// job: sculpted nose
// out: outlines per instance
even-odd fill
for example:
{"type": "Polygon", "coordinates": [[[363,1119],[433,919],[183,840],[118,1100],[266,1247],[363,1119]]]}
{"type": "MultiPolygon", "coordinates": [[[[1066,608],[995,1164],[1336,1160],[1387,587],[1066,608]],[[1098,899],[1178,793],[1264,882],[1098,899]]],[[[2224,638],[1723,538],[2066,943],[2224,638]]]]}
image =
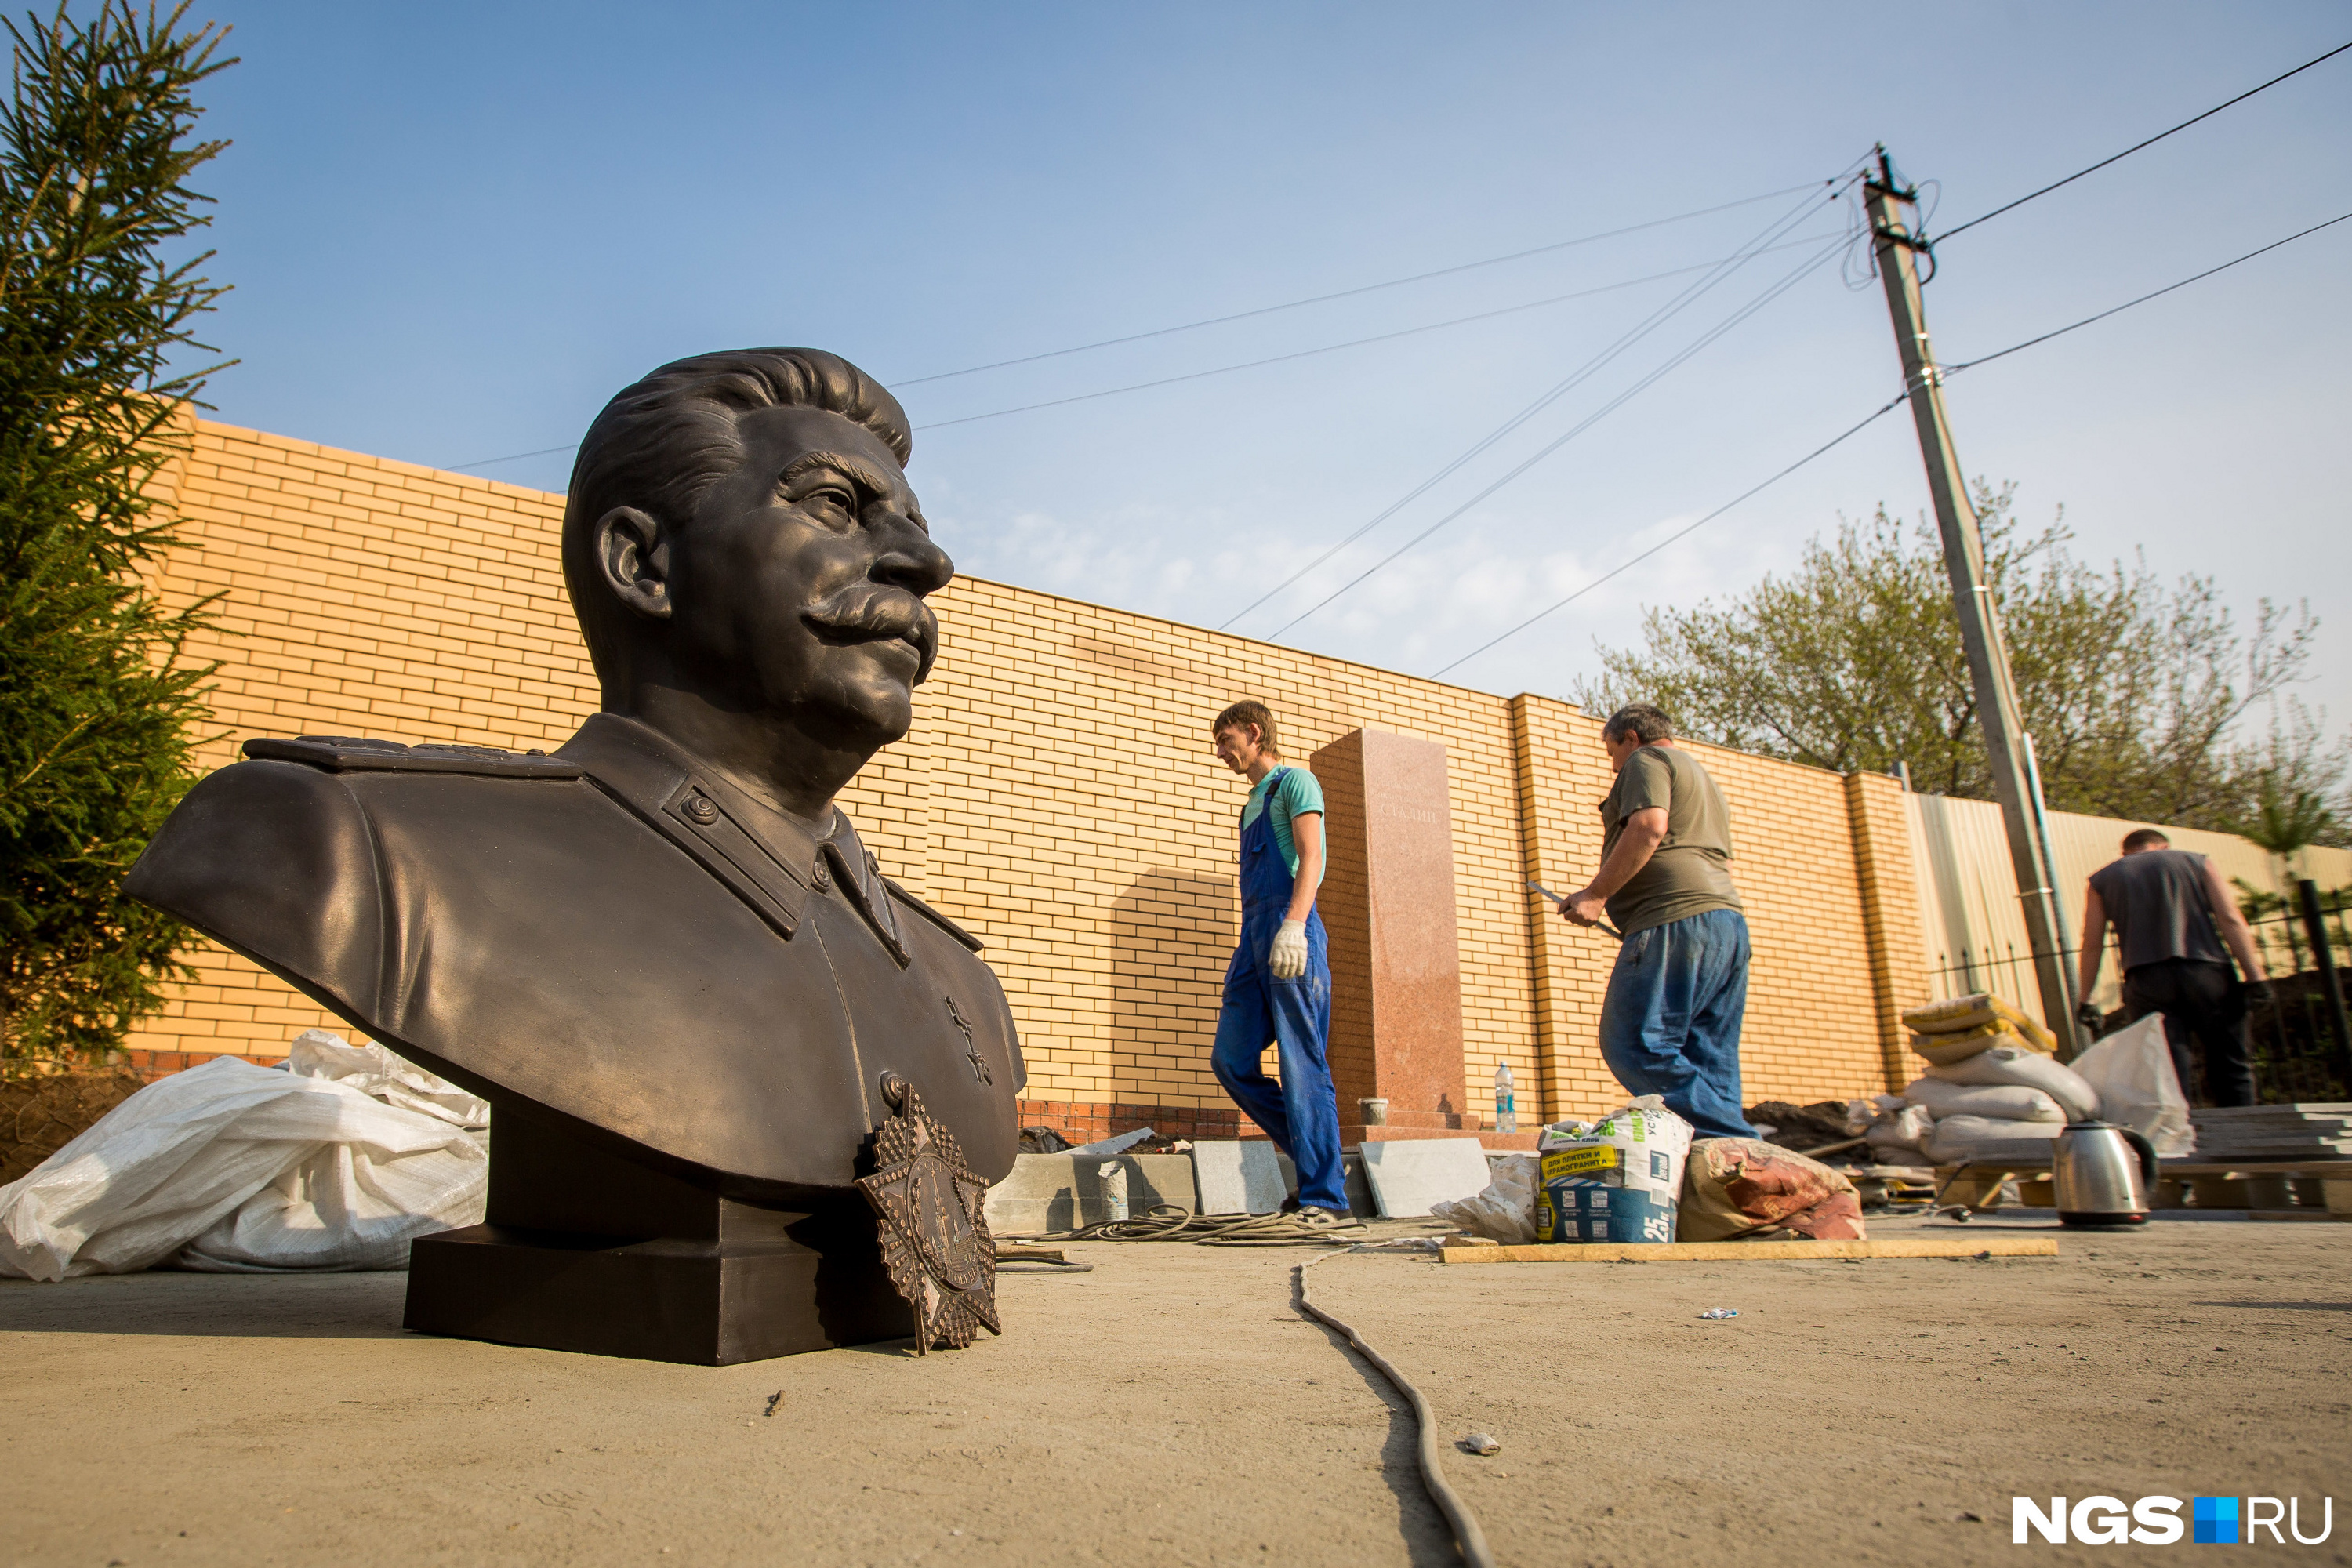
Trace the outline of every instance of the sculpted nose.
{"type": "Polygon", "coordinates": [[[873,580],[908,590],[921,597],[944,586],[954,575],[953,562],[926,533],[910,522],[901,521],[868,574],[873,580]]]}

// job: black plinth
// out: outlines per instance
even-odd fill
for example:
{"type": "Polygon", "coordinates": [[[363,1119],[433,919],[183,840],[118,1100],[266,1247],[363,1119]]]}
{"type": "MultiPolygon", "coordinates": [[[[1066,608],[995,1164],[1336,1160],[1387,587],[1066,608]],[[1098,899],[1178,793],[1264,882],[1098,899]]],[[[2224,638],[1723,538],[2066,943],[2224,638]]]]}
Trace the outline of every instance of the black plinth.
{"type": "Polygon", "coordinates": [[[868,1207],[860,1196],[785,1210],[737,1202],[500,1105],[495,1123],[487,1223],[420,1239],[412,1245],[404,1325],[415,1331],[533,1347],[698,1364],[725,1364],[912,1335],[912,1311],[889,1284],[868,1207]]]}

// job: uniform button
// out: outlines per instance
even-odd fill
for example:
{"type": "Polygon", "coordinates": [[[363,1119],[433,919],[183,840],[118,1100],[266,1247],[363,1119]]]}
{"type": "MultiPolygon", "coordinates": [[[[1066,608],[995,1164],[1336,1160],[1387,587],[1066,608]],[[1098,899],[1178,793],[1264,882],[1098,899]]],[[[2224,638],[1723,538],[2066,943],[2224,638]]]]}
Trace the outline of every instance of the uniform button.
{"type": "Polygon", "coordinates": [[[826,862],[821,858],[814,862],[813,877],[813,884],[817,891],[826,891],[831,884],[831,875],[826,862]]]}
{"type": "Polygon", "coordinates": [[[718,807],[706,796],[698,794],[688,797],[682,806],[683,814],[692,822],[698,826],[708,826],[716,823],[719,815],[718,807]]]}

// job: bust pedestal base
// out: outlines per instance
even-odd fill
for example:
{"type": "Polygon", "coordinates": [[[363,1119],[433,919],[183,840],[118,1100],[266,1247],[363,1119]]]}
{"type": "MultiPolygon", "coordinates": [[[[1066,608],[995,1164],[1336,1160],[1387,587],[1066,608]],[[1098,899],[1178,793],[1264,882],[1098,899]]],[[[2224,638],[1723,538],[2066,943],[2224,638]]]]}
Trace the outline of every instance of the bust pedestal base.
{"type": "Polygon", "coordinates": [[[495,1118],[488,1222],[414,1242],[404,1324],[418,1331],[572,1352],[713,1366],[913,1335],[913,1312],[889,1284],[869,1207],[856,1193],[815,1207],[772,1209],[727,1199],[667,1173],[642,1166],[500,1103],[495,1118]]]}

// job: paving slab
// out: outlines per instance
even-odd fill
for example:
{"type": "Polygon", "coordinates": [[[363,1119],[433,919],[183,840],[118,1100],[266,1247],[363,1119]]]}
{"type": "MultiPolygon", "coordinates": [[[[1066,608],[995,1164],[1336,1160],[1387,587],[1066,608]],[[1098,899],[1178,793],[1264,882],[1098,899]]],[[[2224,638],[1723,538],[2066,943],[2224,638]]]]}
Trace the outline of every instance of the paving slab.
{"type": "Polygon", "coordinates": [[[1197,1140],[1191,1151],[1201,1212],[1205,1215],[1269,1214],[1278,1210],[1285,1198],[1297,1191],[1296,1169],[1291,1161],[1266,1140],[1197,1140]]]}
{"type": "Polygon", "coordinates": [[[1490,1184],[1491,1176],[1483,1144],[1475,1138],[1391,1141],[1365,1143],[1362,1148],[1367,1177],[1381,1217],[1427,1216],[1433,1204],[1474,1197],[1490,1184]]]}

